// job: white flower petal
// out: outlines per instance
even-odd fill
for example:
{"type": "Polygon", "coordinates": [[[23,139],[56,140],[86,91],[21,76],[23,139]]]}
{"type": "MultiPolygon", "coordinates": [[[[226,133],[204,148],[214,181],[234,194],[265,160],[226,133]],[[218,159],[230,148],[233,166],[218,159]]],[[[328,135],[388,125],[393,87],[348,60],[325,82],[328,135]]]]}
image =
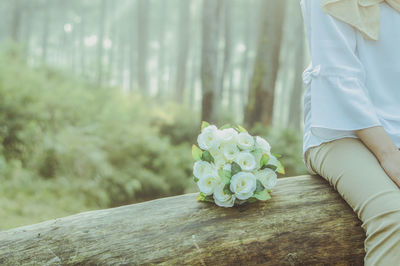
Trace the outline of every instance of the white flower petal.
{"type": "Polygon", "coordinates": [[[256,178],[259,179],[265,188],[269,189],[275,186],[277,182],[277,174],[273,170],[269,168],[265,168],[265,169],[258,171],[255,174],[256,178]]]}
{"type": "Polygon", "coordinates": [[[254,148],[254,139],[250,134],[243,132],[242,132],[238,134],[237,141],[239,147],[244,150],[250,150],[254,148]]]}
{"type": "Polygon", "coordinates": [[[208,175],[212,174],[215,169],[216,168],[213,168],[211,164],[205,161],[199,160],[200,161],[196,161],[193,167],[193,172],[194,176],[200,179],[201,178],[208,175]]]}
{"type": "Polygon", "coordinates": [[[229,161],[233,161],[236,157],[239,152],[240,152],[236,144],[232,143],[226,143],[228,144],[223,144],[221,147],[224,157],[229,161]]]}
{"type": "Polygon", "coordinates": [[[253,195],[256,188],[256,177],[254,174],[247,172],[240,172],[231,177],[230,190],[235,193],[236,198],[244,200],[247,199],[253,195]]]}
{"type": "Polygon", "coordinates": [[[256,143],[257,147],[258,147],[268,154],[270,153],[270,148],[271,150],[270,144],[263,138],[259,136],[256,136],[256,143]]]}
{"type": "Polygon", "coordinates": [[[219,130],[213,125],[211,125],[203,129],[203,131],[199,135],[197,139],[198,144],[201,149],[206,150],[207,150],[219,147],[220,141],[217,131],[219,130]]]}
{"type": "Polygon", "coordinates": [[[250,152],[246,151],[243,151],[238,153],[235,159],[235,162],[245,171],[250,171],[254,170],[257,166],[257,163],[255,157],[250,152]]]}
{"type": "Polygon", "coordinates": [[[222,142],[227,143],[235,143],[236,141],[237,135],[238,137],[238,132],[232,128],[228,128],[228,129],[219,130],[218,133],[220,138],[222,142]]]}
{"type": "Polygon", "coordinates": [[[199,186],[200,191],[207,195],[209,195],[213,194],[216,187],[220,184],[221,184],[221,180],[218,175],[214,174],[215,175],[209,175],[202,178],[197,182],[198,188],[199,186]]]}

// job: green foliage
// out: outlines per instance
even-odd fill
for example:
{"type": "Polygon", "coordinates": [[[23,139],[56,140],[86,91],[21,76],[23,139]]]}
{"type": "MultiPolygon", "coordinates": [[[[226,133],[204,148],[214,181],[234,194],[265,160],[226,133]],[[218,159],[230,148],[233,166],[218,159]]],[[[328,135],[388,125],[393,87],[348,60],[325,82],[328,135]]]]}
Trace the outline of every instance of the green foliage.
{"type": "Polygon", "coordinates": [[[235,162],[232,162],[231,167],[231,175],[233,176],[243,170],[241,168],[240,165],[235,162]]]}
{"type": "MultiPolygon", "coordinates": [[[[286,176],[293,176],[305,174],[309,174],[306,169],[302,160],[302,132],[295,131],[291,129],[276,129],[270,128],[265,126],[258,122],[250,131],[254,135],[258,135],[266,139],[271,145],[271,150],[273,154],[279,153],[279,156],[275,156],[279,159],[278,166],[278,172],[283,174],[286,176]],[[282,165],[284,165],[284,169],[283,171],[282,165]]],[[[266,157],[263,161],[265,162],[266,157]]]]}
{"type": "Polygon", "coordinates": [[[263,154],[260,161],[260,168],[264,168],[262,167],[267,164],[269,159],[269,156],[265,154],[263,154]]]}
{"type": "Polygon", "coordinates": [[[210,163],[214,162],[214,159],[210,152],[207,150],[205,150],[202,154],[201,160],[202,158],[202,160],[210,163]]]}
{"type": "MultiPolygon", "coordinates": [[[[18,48],[12,47],[0,53],[0,217],[8,217],[0,221],[0,230],[8,227],[37,222],[46,219],[58,217],[90,209],[110,207],[162,197],[198,191],[196,184],[192,181],[192,170],[191,145],[195,143],[199,132],[197,115],[186,106],[169,103],[156,103],[141,97],[123,93],[117,88],[100,88],[47,67],[30,68],[26,65],[18,48]]],[[[273,131],[260,124],[249,131],[254,135],[265,137],[272,144],[272,150],[282,155],[280,159],[288,176],[306,173],[301,157],[301,133],[287,130],[273,131]]],[[[233,162],[230,174],[222,173],[225,181],[241,170],[239,165],[233,162]]],[[[226,123],[237,124],[227,116],[229,112],[223,112],[227,117],[221,120],[226,123]]],[[[195,158],[208,156],[194,151],[195,158]]],[[[263,157],[261,163],[266,164],[268,158],[263,157]]],[[[210,196],[204,196],[204,200],[213,200],[210,196]]],[[[211,154],[207,160],[213,160],[211,154]]],[[[248,131],[241,127],[242,132],[248,131]]]]}
{"type": "Polygon", "coordinates": [[[192,157],[194,160],[195,161],[201,160],[203,152],[200,148],[193,144],[192,147],[192,157]]]}
{"type": "Polygon", "coordinates": [[[225,124],[219,128],[221,130],[231,128],[231,125],[229,124],[225,124]]]}
{"type": "Polygon", "coordinates": [[[207,127],[211,125],[207,122],[205,121],[204,121],[202,121],[201,128],[201,130],[205,129],[207,127]]]}
{"type": "Polygon", "coordinates": [[[196,143],[197,139],[200,129],[198,128],[199,122],[198,118],[198,114],[193,112],[188,106],[175,104],[176,103],[166,102],[168,103],[163,103],[152,106],[153,110],[153,114],[152,125],[158,129],[160,134],[168,138],[172,144],[183,144],[181,143],[189,144],[196,143]]]}
{"type": "Polygon", "coordinates": [[[238,124],[236,128],[238,132],[247,133],[249,132],[243,127],[244,126],[239,125],[238,124]]]}
{"type": "Polygon", "coordinates": [[[271,199],[271,197],[267,191],[268,190],[263,190],[259,191],[255,193],[254,192],[254,197],[258,199],[259,200],[263,201],[271,199]]]}
{"type": "Polygon", "coordinates": [[[230,181],[232,174],[231,176],[231,171],[220,169],[218,172],[218,173],[221,178],[223,183],[228,184],[230,183],[230,181]]]}
{"type": "MultiPolygon", "coordinates": [[[[194,129],[191,134],[166,136],[167,132],[165,124],[160,124],[160,113],[168,113],[154,103],[141,97],[123,93],[113,88],[99,88],[43,67],[32,69],[23,62],[17,50],[8,50],[0,54],[0,184],[0,209],[19,209],[10,206],[24,203],[32,207],[34,202],[41,201],[42,208],[45,203],[54,210],[46,212],[47,218],[94,208],[103,208],[184,193],[191,180],[192,164],[189,141],[198,129],[194,129]]],[[[16,212],[14,217],[27,214],[16,212]]],[[[177,133],[180,128],[175,129],[176,123],[172,127],[177,133]]],[[[36,221],[34,217],[29,223],[36,221]]]]}
{"type": "Polygon", "coordinates": [[[256,188],[255,192],[258,192],[263,190],[264,188],[264,187],[259,179],[257,179],[256,182],[256,188]]]}
{"type": "Polygon", "coordinates": [[[200,192],[197,197],[197,199],[196,197],[197,201],[201,201],[210,202],[214,203],[214,200],[212,195],[207,195],[202,192],[200,192]]]}

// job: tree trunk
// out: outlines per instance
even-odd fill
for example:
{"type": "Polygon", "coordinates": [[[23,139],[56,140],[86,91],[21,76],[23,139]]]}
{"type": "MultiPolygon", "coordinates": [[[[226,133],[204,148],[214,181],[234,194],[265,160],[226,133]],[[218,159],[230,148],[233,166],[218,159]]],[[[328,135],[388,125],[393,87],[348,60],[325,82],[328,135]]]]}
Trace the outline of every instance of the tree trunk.
{"type": "MultiPolygon", "coordinates": [[[[125,77],[126,61],[130,62],[130,60],[126,60],[126,58],[130,59],[130,52],[129,54],[130,48],[130,44],[128,41],[129,46],[128,47],[129,51],[127,52],[126,44],[125,29],[121,28],[119,33],[118,50],[119,55],[118,56],[118,77],[121,88],[125,88],[125,77]]],[[[130,71],[130,65],[128,65],[129,69],[130,71]]]]}
{"type": "Polygon", "coordinates": [[[136,61],[136,57],[137,53],[136,51],[137,49],[136,40],[138,37],[136,33],[135,35],[132,31],[131,25],[135,25],[137,22],[137,6],[132,6],[131,15],[131,21],[128,20],[125,31],[126,33],[129,37],[129,49],[128,54],[129,52],[128,58],[129,58],[128,62],[129,70],[129,82],[128,87],[130,92],[133,92],[134,87],[137,86],[137,81],[136,68],[137,70],[136,61]]]}
{"type": "Polygon", "coordinates": [[[35,19],[33,15],[34,13],[34,8],[30,5],[25,7],[25,13],[24,30],[23,34],[24,44],[24,58],[28,58],[30,54],[31,47],[32,33],[33,26],[35,19]]]}
{"type": "Polygon", "coordinates": [[[289,127],[299,131],[301,128],[301,123],[304,123],[301,115],[303,99],[302,100],[303,86],[302,73],[304,69],[304,58],[305,36],[300,9],[296,8],[295,21],[297,22],[296,33],[295,33],[298,37],[296,42],[294,43],[296,51],[295,56],[295,67],[294,71],[295,75],[293,82],[292,88],[292,92],[290,96],[289,114],[288,121],[289,127]]]}
{"type": "Polygon", "coordinates": [[[218,123],[218,114],[214,108],[214,102],[216,99],[216,94],[219,85],[217,77],[218,77],[218,28],[221,5],[222,1],[220,0],[203,0],[202,35],[202,55],[201,72],[202,94],[202,120],[214,123],[218,123]]]}
{"type": "Polygon", "coordinates": [[[159,42],[158,57],[158,61],[157,65],[158,69],[157,84],[157,88],[156,99],[161,102],[164,98],[165,94],[164,88],[165,90],[165,46],[166,48],[165,41],[165,36],[166,22],[167,22],[166,18],[167,12],[166,13],[167,7],[167,1],[161,1],[158,12],[159,16],[158,34],[159,42]]]}
{"type": "Polygon", "coordinates": [[[79,39],[80,59],[80,66],[81,74],[85,74],[85,73],[86,67],[85,69],[86,63],[86,56],[85,38],[86,19],[84,13],[85,15],[85,10],[83,6],[83,4],[80,8],[80,17],[81,19],[79,27],[79,39]]]}
{"type": "Polygon", "coordinates": [[[271,194],[271,200],[229,208],[219,207],[212,203],[195,201],[198,193],[193,193],[160,199],[109,209],[85,212],[79,214],[0,232],[0,265],[32,264],[37,265],[151,265],[155,264],[168,265],[331,265],[363,265],[365,233],[361,227],[361,222],[349,206],[325,179],[317,175],[280,178],[271,194]]]}
{"type": "Polygon", "coordinates": [[[243,32],[244,33],[243,38],[242,36],[245,48],[243,54],[240,72],[240,87],[236,96],[239,100],[237,105],[240,107],[239,114],[241,115],[240,120],[244,120],[245,106],[246,106],[249,88],[249,77],[248,79],[249,73],[249,61],[250,43],[250,32],[253,30],[250,21],[250,16],[252,16],[252,11],[249,5],[246,5],[244,10],[245,18],[244,24],[245,24],[243,32]]]}
{"type": "Polygon", "coordinates": [[[138,71],[137,75],[138,85],[141,92],[145,95],[149,94],[148,88],[147,77],[147,73],[148,35],[148,27],[149,27],[148,23],[149,1],[147,0],[138,0],[137,3],[137,34],[138,32],[137,41],[137,60],[138,71]]]}
{"type": "Polygon", "coordinates": [[[282,34],[282,27],[284,19],[286,0],[271,0],[269,1],[264,1],[261,10],[260,18],[261,22],[257,46],[257,53],[255,63],[254,72],[252,77],[245,117],[245,123],[251,128],[255,123],[260,122],[266,126],[270,126],[272,122],[272,116],[274,100],[275,84],[279,67],[279,58],[282,34]]]}
{"type": "Polygon", "coordinates": [[[21,0],[14,0],[12,14],[12,18],[10,32],[11,33],[10,35],[13,41],[17,42],[19,41],[20,29],[22,14],[21,0]]]}
{"type": "Polygon", "coordinates": [[[218,89],[216,96],[216,100],[214,101],[214,105],[213,110],[221,109],[225,95],[226,95],[226,89],[229,89],[229,85],[225,86],[228,80],[227,77],[228,77],[227,73],[231,68],[231,47],[232,49],[231,26],[232,21],[231,18],[231,1],[224,0],[224,4],[223,7],[224,11],[223,26],[224,51],[223,58],[222,69],[218,89]]]}
{"type": "Polygon", "coordinates": [[[97,82],[98,86],[101,86],[103,82],[103,60],[104,50],[103,46],[104,40],[105,31],[106,11],[107,7],[106,6],[106,0],[102,0],[100,5],[101,13],[100,11],[99,22],[99,32],[97,52],[97,82]]]}
{"type": "Polygon", "coordinates": [[[50,28],[50,14],[51,10],[50,10],[52,7],[49,1],[46,1],[44,6],[43,7],[43,13],[44,11],[43,20],[43,24],[42,43],[42,50],[41,59],[43,63],[46,63],[47,61],[48,47],[48,43],[50,28]]]}
{"type": "Polygon", "coordinates": [[[113,85],[115,65],[116,54],[117,50],[116,47],[118,47],[118,35],[120,28],[117,26],[118,18],[117,10],[115,1],[110,1],[109,4],[110,5],[109,10],[111,11],[112,15],[112,19],[110,19],[108,27],[108,33],[110,36],[111,43],[111,47],[108,47],[107,59],[107,82],[109,85],[113,85]]]}
{"type": "Polygon", "coordinates": [[[178,54],[176,78],[175,99],[178,103],[183,103],[185,88],[186,75],[187,63],[189,47],[189,37],[190,9],[190,5],[191,1],[183,0],[185,1],[180,1],[180,5],[179,16],[180,16],[178,28],[179,33],[178,48],[178,54]]]}

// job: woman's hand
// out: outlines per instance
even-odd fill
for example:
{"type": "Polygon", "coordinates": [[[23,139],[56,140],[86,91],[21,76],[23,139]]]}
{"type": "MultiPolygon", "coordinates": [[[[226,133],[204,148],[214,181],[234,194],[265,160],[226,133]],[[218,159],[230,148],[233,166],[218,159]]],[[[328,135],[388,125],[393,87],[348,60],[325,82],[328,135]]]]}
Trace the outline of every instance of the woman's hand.
{"type": "Polygon", "coordinates": [[[355,131],[356,134],[363,142],[374,154],[378,160],[380,164],[388,176],[394,181],[396,185],[400,188],[400,151],[387,133],[382,126],[375,126],[373,127],[367,128],[355,131]]]}
{"type": "Polygon", "coordinates": [[[382,167],[385,171],[386,173],[397,185],[400,189],[400,150],[397,150],[392,152],[384,155],[380,158],[380,163],[382,167]]]}

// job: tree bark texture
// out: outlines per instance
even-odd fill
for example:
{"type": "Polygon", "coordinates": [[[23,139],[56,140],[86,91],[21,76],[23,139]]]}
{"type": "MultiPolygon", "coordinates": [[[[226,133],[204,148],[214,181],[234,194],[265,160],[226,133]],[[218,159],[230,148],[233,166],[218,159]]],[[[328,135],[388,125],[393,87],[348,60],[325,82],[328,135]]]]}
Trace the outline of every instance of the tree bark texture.
{"type": "Polygon", "coordinates": [[[229,208],[220,207],[212,203],[195,201],[198,193],[193,193],[153,200],[115,208],[85,212],[62,218],[0,232],[0,265],[18,265],[22,264],[41,265],[151,265],[155,264],[166,265],[333,265],[363,265],[365,234],[361,227],[361,222],[350,207],[326,180],[317,175],[305,175],[296,177],[280,178],[271,193],[271,200],[229,208]]]}
{"type": "Polygon", "coordinates": [[[282,34],[286,2],[285,0],[272,0],[270,1],[264,1],[262,7],[260,15],[261,22],[257,46],[257,53],[255,61],[254,72],[252,76],[247,106],[246,107],[245,121],[250,128],[259,122],[267,126],[271,126],[275,95],[275,83],[279,68],[279,58],[281,46],[282,34]]]}

